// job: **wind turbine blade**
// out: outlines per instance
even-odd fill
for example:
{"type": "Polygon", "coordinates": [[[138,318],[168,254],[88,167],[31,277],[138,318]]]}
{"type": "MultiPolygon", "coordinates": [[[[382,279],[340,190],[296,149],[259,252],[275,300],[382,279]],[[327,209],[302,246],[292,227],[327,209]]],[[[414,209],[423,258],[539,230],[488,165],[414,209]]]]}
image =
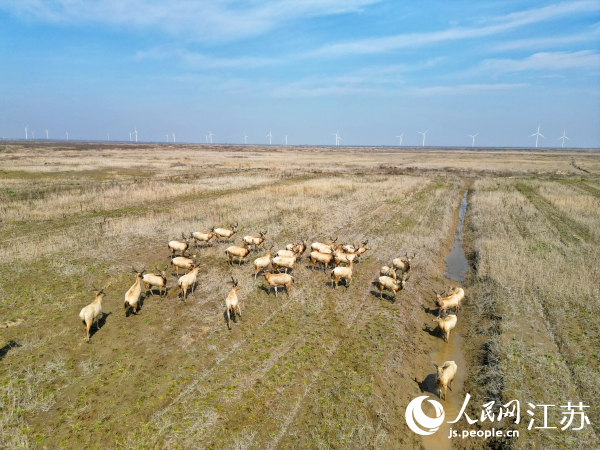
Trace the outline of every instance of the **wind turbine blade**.
{"type": "Polygon", "coordinates": [[[544,138],[546,137],[544,136],[543,135],[538,133],[539,135],[540,136],[544,138]]]}

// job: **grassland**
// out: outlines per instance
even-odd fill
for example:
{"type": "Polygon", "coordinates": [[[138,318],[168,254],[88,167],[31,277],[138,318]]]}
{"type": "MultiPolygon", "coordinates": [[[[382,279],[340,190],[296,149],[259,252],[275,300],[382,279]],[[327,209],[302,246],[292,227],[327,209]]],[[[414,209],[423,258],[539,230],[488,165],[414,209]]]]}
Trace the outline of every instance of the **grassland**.
{"type": "Polygon", "coordinates": [[[521,432],[519,440],[502,444],[517,448],[587,448],[596,446],[598,441],[600,410],[600,356],[600,301],[599,278],[600,202],[595,192],[599,186],[597,180],[548,180],[528,179],[508,180],[487,179],[475,181],[471,197],[470,230],[472,242],[472,258],[478,265],[471,292],[479,301],[470,304],[471,336],[474,341],[483,340],[481,347],[487,349],[479,357],[487,363],[472,371],[471,386],[482,396],[505,403],[513,399],[522,399],[535,405],[546,404],[557,405],[550,410],[549,419],[556,425],[563,419],[561,405],[582,401],[590,407],[586,412],[592,425],[578,432],[550,430],[527,431],[530,417],[526,416],[518,428],[521,432]]]}
{"type": "MultiPolygon", "coordinates": [[[[579,400],[597,405],[598,377],[599,184],[600,162],[596,152],[552,152],[344,149],[139,146],[114,147],[94,144],[31,146],[14,143],[0,146],[0,321],[19,323],[1,331],[0,372],[0,447],[15,448],[420,448],[421,441],[404,424],[405,405],[422,392],[423,381],[434,371],[428,354],[441,340],[426,329],[434,312],[431,289],[444,287],[444,258],[451,244],[460,200],[466,186],[471,188],[467,236],[474,269],[467,291],[467,308],[457,331],[463,335],[468,377],[464,390],[481,395],[477,407],[488,398],[507,399],[516,396],[541,402],[579,400]],[[316,240],[338,236],[340,241],[357,242],[368,239],[371,249],[357,266],[351,288],[331,289],[328,276],[299,264],[290,296],[268,296],[263,279],[253,280],[251,265],[227,267],[223,252],[228,243],[197,250],[201,271],[196,293],[184,304],[172,288],[167,298],[146,297],[139,316],[124,317],[122,297],[133,281],[130,266],[152,269],[168,262],[167,240],[185,232],[238,221],[243,228],[235,238],[267,229],[268,244],[280,248],[304,235],[316,240]],[[380,299],[372,283],[380,266],[409,250],[420,252],[406,290],[395,298],[380,299]],[[109,285],[103,309],[107,314],[88,346],[77,313],[92,300],[91,285],[109,285]],[[229,332],[222,317],[230,274],[240,279],[243,317],[229,332]],[[541,383],[539,373],[551,372],[550,384],[541,383]]],[[[573,448],[593,442],[599,430],[592,425],[583,433],[527,434],[505,445],[573,448]]],[[[589,413],[591,424],[599,423],[596,405],[589,413]]],[[[177,280],[169,273],[170,287],[177,280]]]]}

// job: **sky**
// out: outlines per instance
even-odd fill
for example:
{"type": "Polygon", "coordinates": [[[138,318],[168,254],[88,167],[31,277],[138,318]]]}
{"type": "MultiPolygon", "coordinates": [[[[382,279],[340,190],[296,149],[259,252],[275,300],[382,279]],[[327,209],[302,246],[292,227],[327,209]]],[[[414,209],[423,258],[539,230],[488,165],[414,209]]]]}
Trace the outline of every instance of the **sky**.
{"type": "Polygon", "coordinates": [[[94,140],[128,141],[136,129],[139,141],[162,141],[193,142],[203,143],[210,130],[214,143],[241,143],[268,144],[271,131],[273,144],[302,145],[333,145],[338,131],[341,145],[399,145],[420,146],[426,130],[426,146],[470,146],[474,134],[476,147],[534,147],[539,125],[539,147],[560,147],[562,134],[566,133],[565,147],[600,148],[600,0],[554,2],[517,0],[478,1],[318,0],[169,0],[0,0],[0,137],[24,139],[27,124],[29,137],[61,139],[94,140]]]}

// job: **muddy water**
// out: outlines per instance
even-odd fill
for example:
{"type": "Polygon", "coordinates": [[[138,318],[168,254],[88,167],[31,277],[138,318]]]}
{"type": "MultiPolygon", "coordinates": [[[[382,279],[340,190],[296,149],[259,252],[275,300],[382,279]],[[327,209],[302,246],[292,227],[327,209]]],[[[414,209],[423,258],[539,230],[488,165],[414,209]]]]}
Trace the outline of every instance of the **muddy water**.
{"type": "MultiPolygon", "coordinates": [[[[436,347],[428,354],[431,362],[431,371],[424,381],[424,387],[427,392],[434,395],[430,396],[441,403],[444,409],[445,419],[438,431],[433,434],[422,438],[422,449],[427,450],[440,450],[452,448],[452,441],[449,437],[451,425],[446,422],[455,420],[462,406],[464,399],[463,385],[466,378],[466,360],[462,351],[463,345],[463,340],[460,334],[461,326],[461,313],[459,313],[457,327],[452,331],[448,344],[441,337],[437,342],[436,347]],[[452,391],[448,390],[446,400],[441,400],[437,395],[436,373],[433,362],[440,366],[446,361],[454,361],[457,365],[458,371],[452,383],[452,391]]],[[[470,268],[462,247],[463,226],[467,205],[467,197],[468,191],[465,192],[459,208],[459,219],[455,237],[454,245],[446,258],[446,270],[445,277],[449,280],[460,282],[465,281],[465,276],[470,268]]],[[[434,408],[427,402],[423,402],[423,410],[429,417],[435,417],[434,408]]]]}
{"type": "Polygon", "coordinates": [[[465,276],[470,269],[470,267],[465,255],[462,245],[464,216],[467,208],[467,198],[468,190],[466,190],[460,205],[459,212],[459,220],[455,236],[454,244],[450,252],[446,258],[446,270],[445,277],[450,280],[461,282],[465,281],[465,276]]]}

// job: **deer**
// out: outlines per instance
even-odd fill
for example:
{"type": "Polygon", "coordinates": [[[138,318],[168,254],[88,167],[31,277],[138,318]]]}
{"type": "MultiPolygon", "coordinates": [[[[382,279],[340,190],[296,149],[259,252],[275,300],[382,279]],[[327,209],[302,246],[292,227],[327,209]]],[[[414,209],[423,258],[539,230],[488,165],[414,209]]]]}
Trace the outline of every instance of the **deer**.
{"type": "Polygon", "coordinates": [[[309,257],[311,264],[311,269],[314,268],[315,263],[323,264],[324,267],[323,270],[325,272],[327,268],[334,258],[334,255],[331,253],[328,254],[317,251],[311,252],[309,257]]]}
{"type": "Polygon", "coordinates": [[[96,323],[96,328],[99,329],[99,320],[103,317],[102,308],[102,301],[105,295],[104,288],[98,290],[93,284],[92,286],[95,292],[95,298],[93,302],[83,308],[79,314],[79,316],[83,323],[86,327],[87,339],[87,343],[91,342],[90,341],[90,330],[94,322],[96,323]]]}
{"type": "Polygon", "coordinates": [[[287,273],[287,269],[293,270],[296,259],[295,256],[289,257],[285,257],[277,256],[271,260],[271,263],[274,270],[278,270],[279,268],[283,268],[285,269],[285,273],[287,273]]]}
{"type": "Polygon", "coordinates": [[[329,243],[325,243],[315,242],[311,244],[311,250],[313,251],[317,251],[323,253],[331,253],[333,252],[333,248],[338,238],[336,236],[336,239],[329,243]]]}
{"type": "Polygon", "coordinates": [[[289,244],[286,246],[286,250],[289,251],[293,252],[297,259],[301,259],[302,255],[303,255],[307,248],[305,239],[301,238],[301,243],[295,244],[289,244]]]}
{"type": "Polygon", "coordinates": [[[192,258],[180,257],[171,258],[171,263],[176,269],[177,276],[179,276],[178,272],[180,268],[186,270],[191,270],[192,268],[196,263],[196,256],[198,255],[193,255],[192,258]]]}
{"type": "Polygon", "coordinates": [[[126,318],[128,315],[129,309],[132,308],[133,313],[137,315],[139,308],[139,301],[141,297],[142,291],[142,277],[145,269],[138,271],[132,267],[132,271],[136,274],[136,280],[133,286],[126,292],[124,304],[126,318]]]}
{"type": "Polygon", "coordinates": [[[168,242],[168,247],[172,255],[174,255],[176,251],[180,252],[180,256],[184,256],[189,247],[189,244],[192,238],[192,235],[188,238],[185,237],[184,233],[182,233],[182,241],[177,240],[173,240],[168,242]]]}
{"type": "MultiPolygon", "coordinates": [[[[366,244],[368,244],[368,240],[366,240],[356,249],[355,254],[358,256],[356,257],[359,258],[368,250],[370,250],[370,247],[366,244]]],[[[358,263],[358,259],[357,258],[357,260],[358,263]]]]}
{"type": "Polygon", "coordinates": [[[348,244],[342,246],[342,249],[345,253],[352,254],[356,253],[357,249],[359,248],[354,245],[348,244]]]}
{"type": "MultiPolygon", "coordinates": [[[[436,294],[436,302],[439,307],[438,315],[442,313],[446,314],[448,309],[454,308],[456,312],[460,307],[461,302],[463,297],[455,293],[447,296],[442,296],[442,293],[439,293],[434,290],[433,292],[436,294]]],[[[464,297],[464,290],[463,295],[464,297]]]]}
{"type": "Polygon", "coordinates": [[[294,281],[294,277],[286,273],[272,273],[266,270],[263,274],[266,280],[269,285],[269,295],[270,293],[271,287],[275,287],[276,298],[278,293],[278,288],[284,286],[286,289],[287,294],[289,298],[289,296],[291,285],[294,281]]]}
{"type": "Polygon", "coordinates": [[[254,245],[254,251],[257,251],[259,246],[263,244],[266,238],[265,237],[267,231],[259,232],[259,236],[244,236],[243,239],[245,245],[249,247],[249,246],[254,245]]]}
{"type": "Polygon", "coordinates": [[[237,256],[239,265],[243,262],[245,263],[245,259],[247,255],[248,255],[250,251],[247,246],[239,247],[241,246],[229,246],[225,251],[225,253],[228,258],[228,263],[233,266],[233,258],[237,256]]]}
{"type": "Polygon", "coordinates": [[[208,245],[209,241],[217,235],[214,231],[214,227],[212,227],[212,229],[208,232],[207,233],[203,232],[193,232],[192,235],[196,248],[199,248],[199,243],[202,242],[208,245]]]}
{"type": "MultiPolygon", "coordinates": [[[[164,295],[167,296],[167,280],[166,273],[167,265],[159,272],[161,274],[147,273],[142,276],[142,281],[144,285],[144,288],[146,295],[148,290],[148,286],[155,287],[159,287],[159,294],[161,298],[163,295],[163,288],[164,290],[164,295]]],[[[150,292],[153,293],[152,289],[151,287],[150,292]]]]}
{"type": "Polygon", "coordinates": [[[443,333],[445,342],[448,342],[451,330],[456,326],[457,320],[457,315],[444,315],[433,319],[433,322],[437,322],[440,329],[443,333]]]}
{"type": "Polygon", "coordinates": [[[231,282],[233,285],[225,301],[226,305],[226,317],[228,329],[231,330],[230,320],[231,316],[235,324],[236,320],[236,312],[241,319],[241,311],[239,301],[236,292],[242,287],[237,283],[239,282],[232,277],[232,281],[231,282]]]}
{"type": "Polygon", "coordinates": [[[447,361],[443,363],[442,367],[438,367],[438,365],[434,363],[433,364],[437,371],[436,376],[436,381],[438,388],[438,395],[441,399],[446,400],[448,387],[451,391],[451,384],[457,372],[457,364],[453,361],[447,361]]]}
{"type": "Polygon", "coordinates": [[[464,290],[460,287],[453,287],[449,286],[448,291],[449,295],[455,295],[458,299],[458,308],[460,309],[462,301],[464,298],[465,294],[464,290]]]}
{"type": "Polygon", "coordinates": [[[397,281],[397,277],[396,272],[393,267],[386,266],[382,266],[380,270],[380,276],[386,276],[391,278],[397,281]]]}
{"type": "Polygon", "coordinates": [[[271,251],[273,247],[272,245],[268,250],[267,250],[265,255],[254,260],[255,274],[255,278],[256,280],[257,276],[261,269],[266,269],[269,265],[271,262],[271,251]]]}
{"type": "Polygon", "coordinates": [[[237,221],[234,225],[230,225],[232,229],[222,228],[216,228],[216,230],[213,226],[213,231],[217,237],[220,242],[221,238],[230,239],[237,231],[238,225],[237,221]]]}
{"type": "Polygon", "coordinates": [[[350,261],[350,265],[347,267],[337,267],[332,270],[330,274],[331,278],[335,279],[333,283],[333,287],[336,288],[343,277],[346,281],[346,288],[349,288],[352,278],[352,272],[353,268],[352,261],[350,261]]]}
{"type": "Polygon", "coordinates": [[[358,257],[356,253],[350,254],[342,252],[336,251],[334,253],[334,263],[337,267],[341,264],[346,264],[351,265],[357,258],[358,257]]]}
{"type": "Polygon", "coordinates": [[[194,292],[197,279],[198,272],[200,268],[197,266],[192,266],[192,270],[188,273],[180,277],[178,281],[178,286],[181,288],[183,300],[185,302],[187,298],[187,292],[189,287],[193,288],[192,289],[192,296],[194,292]]]}
{"type": "Polygon", "coordinates": [[[380,300],[382,297],[383,291],[387,289],[388,290],[392,291],[393,296],[395,299],[396,292],[405,289],[406,283],[408,277],[404,275],[401,280],[396,280],[390,277],[386,276],[381,276],[377,279],[380,293],[380,300]]]}
{"type": "Polygon", "coordinates": [[[405,259],[399,258],[395,258],[392,263],[394,268],[401,272],[402,273],[406,273],[410,272],[411,268],[412,258],[416,257],[417,253],[414,253],[412,257],[408,257],[408,251],[405,255],[405,259]]]}
{"type": "Polygon", "coordinates": [[[296,253],[292,250],[288,250],[287,249],[283,250],[279,250],[276,254],[276,256],[280,257],[289,258],[296,257],[296,253]]]}

